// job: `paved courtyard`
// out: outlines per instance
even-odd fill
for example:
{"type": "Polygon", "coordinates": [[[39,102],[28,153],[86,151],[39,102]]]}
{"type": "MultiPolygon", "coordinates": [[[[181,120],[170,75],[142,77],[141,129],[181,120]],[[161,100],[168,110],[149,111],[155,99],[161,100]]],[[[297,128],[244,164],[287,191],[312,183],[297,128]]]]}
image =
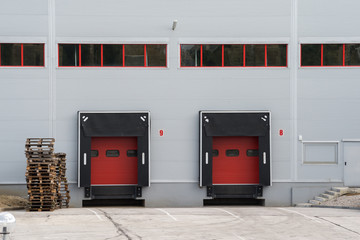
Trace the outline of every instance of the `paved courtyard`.
{"type": "Polygon", "coordinates": [[[135,208],[113,207],[101,207],[99,208],[78,208],[62,209],[51,212],[41,212],[11,211],[17,220],[15,232],[10,237],[14,240],[66,239],[84,239],[88,240],[105,239],[164,239],[168,240],[175,239],[239,239],[244,240],[257,239],[314,239],[318,240],[325,239],[360,239],[360,210],[320,208],[241,207],[214,207],[192,208],[135,208]]]}

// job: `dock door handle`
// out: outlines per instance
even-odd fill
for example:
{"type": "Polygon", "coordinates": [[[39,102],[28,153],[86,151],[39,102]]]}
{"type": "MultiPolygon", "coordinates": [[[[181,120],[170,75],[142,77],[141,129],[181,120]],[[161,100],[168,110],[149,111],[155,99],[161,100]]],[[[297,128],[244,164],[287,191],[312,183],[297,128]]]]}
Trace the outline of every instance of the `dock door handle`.
{"type": "Polygon", "coordinates": [[[145,153],[143,151],[142,156],[142,164],[145,165],[145,153]]]}
{"type": "Polygon", "coordinates": [[[206,152],[205,155],[205,164],[208,164],[208,152],[206,152]]]}
{"type": "Polygon", "coordinates": [[[88,164],[87,163],[87,155],[88,154],[84,153],[83,162],[84,165],[88,164]]]}
{"type": "Polygon", "coordinates": [[[266,164],[266,152],[263,152],[263,164],[266,164]]]}

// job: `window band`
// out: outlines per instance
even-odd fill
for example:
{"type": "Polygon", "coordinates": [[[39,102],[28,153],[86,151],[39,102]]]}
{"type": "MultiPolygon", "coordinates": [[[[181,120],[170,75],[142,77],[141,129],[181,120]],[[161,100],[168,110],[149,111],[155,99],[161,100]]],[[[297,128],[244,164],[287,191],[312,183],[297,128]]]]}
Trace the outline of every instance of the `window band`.
{"type": "Polygon", "coordinates": [[[167,44],[71,44],[65,43],[63,44],[58,44],[58,66],[61,67],[135,67],[158,68],[167,68],[167,44]],[[85,63],[83,57],[85,53],[84,50],[85,46],[94,50],[87,53],[93,60],[91,64],[90,62],[85,63]],[[96,46],[100,46],[98,52],[95,51],[96,46]],[[77,53],[75,45],[78,45],[78,51],[77,53]],[[143,48],[140,54],[139,48],[143,48]],[[105,55],[105,45],[107,50],[105,55]],[[95,61],[100,58],[99,62],[95,61]]]}
{"type": "Polygon", "coordinates": [[[45,43],[0,43],[0,67],[45,67],[45,43]]]}
{"type": "Polygon", "coordinates": [[[300,45],[300,67],[360,67],[360,44],[356,43],[347,43],[315,44],[309,44],[305,43],[300,45]]]}
{"type": "Polygon", "coordinates": [[[287,44],[180,44],[180,67],[184,68],[205,67],[203,68],[214,67],[287,67],[287,44]],[[209,51],[210,46],[214,48],[213,52],[209,51]],[[272,47],[271,54],[269,54],[269,47],[272,47]],[[221,51],[221,54],[218,54],[217,51],[221,51]],[[200,61],[196,60],[200,57],[200,61]]]}

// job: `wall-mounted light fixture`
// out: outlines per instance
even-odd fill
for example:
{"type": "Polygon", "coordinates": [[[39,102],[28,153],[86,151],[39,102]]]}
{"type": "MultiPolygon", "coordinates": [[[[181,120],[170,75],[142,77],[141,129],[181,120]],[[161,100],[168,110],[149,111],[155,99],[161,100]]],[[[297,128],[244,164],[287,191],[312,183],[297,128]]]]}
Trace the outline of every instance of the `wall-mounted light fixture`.
{"type": "Polygon", "coordinates": [[[175,29],[177,25],[178,20],[175,20],[173,21],[172,30],[176,30],[175,29]]]}

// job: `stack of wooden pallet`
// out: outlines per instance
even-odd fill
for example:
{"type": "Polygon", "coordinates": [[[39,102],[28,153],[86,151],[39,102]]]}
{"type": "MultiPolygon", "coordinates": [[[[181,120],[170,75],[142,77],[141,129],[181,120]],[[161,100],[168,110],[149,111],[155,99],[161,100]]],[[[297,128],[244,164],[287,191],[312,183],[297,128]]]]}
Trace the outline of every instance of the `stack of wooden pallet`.
{"type": "Polygon", "coordinates": [[[55,139],[51,138],[28,138],[25,147],[25,152],[27,159],[27,166],[26,177],[29,199],[28,211],[52,211],[57,208],[65,207],[69,206],[70,195],[66,175],[66,154],[62,153],[54,153],[54,145],[55,139]]]}
{"type": "Polygon", "coordinates": [[[66,153],[57,153],[56,152],[55,157],[57,161],[57,167],[58,185],[58,189],[57,194],[58,192],[58,205],[60,208],[65,207],[69,207],[70,195],[68,184],[66,176],[66,153]]]}
{"type": "Polygon", "coordinates": [[[26,177],[29,199],[28,211],[51,211],[56,208],[57,200],[57,186],[56,180],[57,176],[56,171],[56,167],[54,163],[54,139],[50,138],[30,138],[26,140],[25,150],[27,161],[27,166],[26,177]]]}

